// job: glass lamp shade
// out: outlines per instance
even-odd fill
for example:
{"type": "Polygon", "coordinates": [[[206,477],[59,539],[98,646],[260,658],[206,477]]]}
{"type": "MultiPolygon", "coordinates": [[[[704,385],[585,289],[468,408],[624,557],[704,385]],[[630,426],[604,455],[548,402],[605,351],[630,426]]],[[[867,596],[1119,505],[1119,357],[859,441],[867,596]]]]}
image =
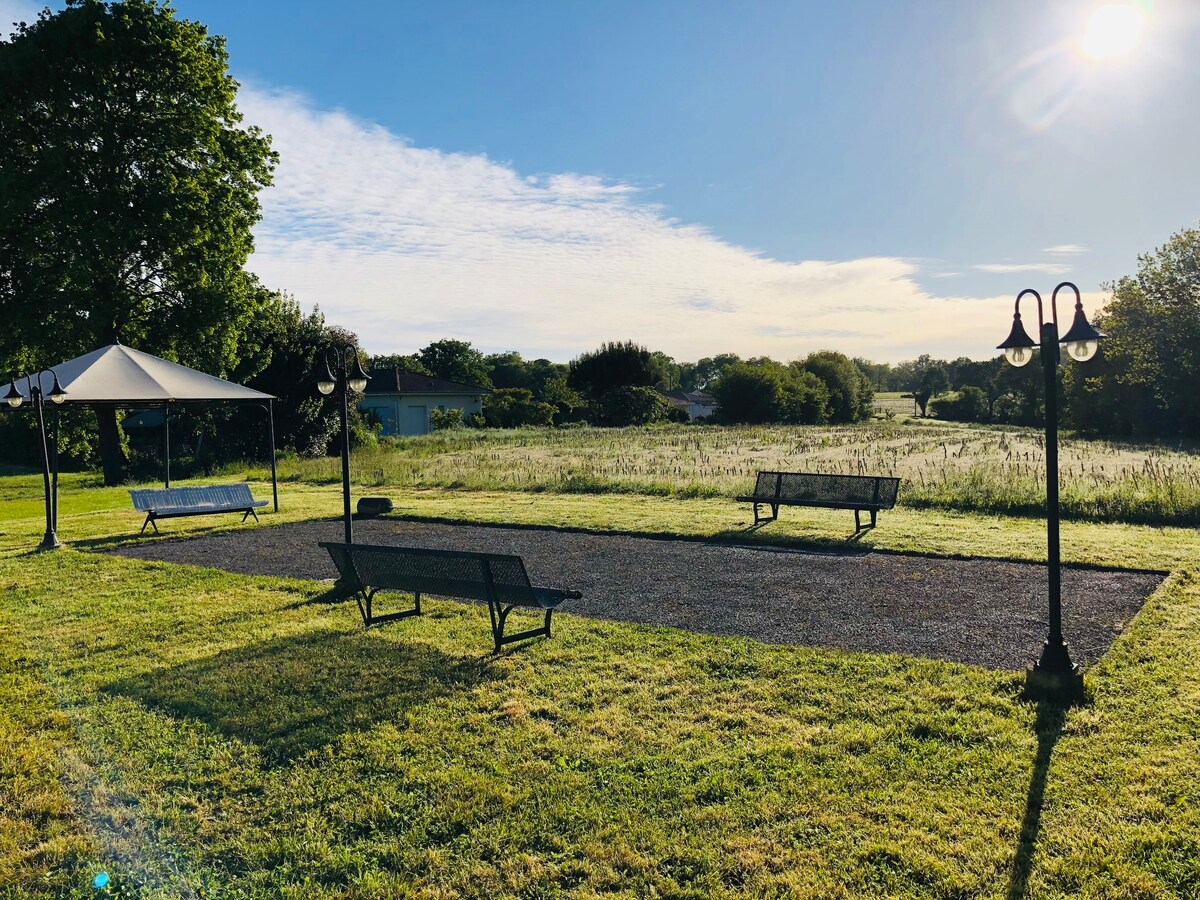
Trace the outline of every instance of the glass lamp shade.
{"type": "Polygon", "coordinates": [[[1015,367],[1023,367],[1033,359],[1033,347],[1016,346],[1014,347],[1004,348],[1004,356],[1007,362],[1015,367]]]}
{"type": "Polygon", "coordinates": [[[354,370],[349,374],[348,384],[351,389],[357,392],[361,393],[365,391],[369,377],[362,367],[361,363],[356,354],[354,366],[354,370]]]}
{"type": "Polygon", "coordinates": [[[327,360],[323,364],[319,362],[317,366],[316,381],[318,391],[323,395],[330,395],[334,390],[336,386],[336,381],[327,360]]]}
{"type": "Polygon", "coordinates": [[[1027,364],[1032,358],[1034,348],[1037,346],[1024,329],[1018,312],[1014,316],[1013,326],[1007,339],[997,348],[1004,351],[1005,359],[1015,367],[1021,367],[1027,364]]]}
{"type": "Polygon", "coordinates": [[[64,402],[67,396],[67,393],[61,386],[55,373],[53,376],[53,386],[48,398],[55,404],[60,404],[64,402]]]}
{"type": "Polygon", "coordinates": [[[10,388],[5,396],[5,400],[10,408],[18,408],[22,403],[24,398],[20,391],[15,387],[15,383],[11,383],[10,388]]]}
{"type": "Polygon", "coordinates": [[[1099,343],[1097,339],[1074,341],[1063,343],[1064,348],[1070,357],[1078,362],[1086,362],[1093,358],[1098,351],[1099,343]]]}
{"type": "Polygon", "coordinates": [[[1104,336],[1094,328],[1088,320],[1083,310],[1081,303],[1077,303],[1073,322],[1071,327],[1066,334],[1061,337],[1060,342],[1065,348],[1069,356],[1079,362],[1087,362],[1098,352],[1099,342],[1104,336]]]}

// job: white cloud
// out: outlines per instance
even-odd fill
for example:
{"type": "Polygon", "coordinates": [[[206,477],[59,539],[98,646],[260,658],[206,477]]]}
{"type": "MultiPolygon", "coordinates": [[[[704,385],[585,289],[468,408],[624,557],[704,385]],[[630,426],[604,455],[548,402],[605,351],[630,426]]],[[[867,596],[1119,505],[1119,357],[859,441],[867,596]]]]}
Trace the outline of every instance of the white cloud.
{"type": "Polygon", "coordinates": [[[1061,263],[1031,263],[1019,264],[997,263],[995,264],[982,264],[974,266],[975,269],[983,272],[1000,274],[1009,273],[1040,273],[1054,275],[1068,274],[1073,269],[1069,265],[1061,263]]]}
{"type": "Polygon", "coordinates": [[[34,22],[43,6],[26,0],[0,0],[0,40],[7,40],[13,33],[13,24],[17,22],[34,22]]]}
{"type": "Polygon", "coordinates": [[[1063,244],[1045,248],[1042,252],[1052,254],[1071,255],[1083,254],[1090,252],[1088,248],[1075,244],[1063,244]]]}
{"type": "Polygon", "coordinates": [[[880,360],[898,360],[926,352],[949,357],[989,354],[1007,327],[1006,298],[976,299],[931,296],[916,283],[917,263],[894,257],[785,263],[721,240],[702,227],[679,222],[640,198],[637,187],[573,173],[527,176],[490,158],[417,147],[384,129],[337,111],[315,110],[303,97],[244,88],[238,98],[247,120],[271,133],[282,160],[273,186],[263,193],[264,213],[251,266],[270,286],[290,290],[304,306],[319,304],[330,320],[355,330],[373,352],[410,351],[445,335],[470,340],[486,351],[515,348],[526,355],[565,359],[606,340],[630,338],[685,360],[728,350],[789,360],[816,349],[831,348],[880,360]]]}

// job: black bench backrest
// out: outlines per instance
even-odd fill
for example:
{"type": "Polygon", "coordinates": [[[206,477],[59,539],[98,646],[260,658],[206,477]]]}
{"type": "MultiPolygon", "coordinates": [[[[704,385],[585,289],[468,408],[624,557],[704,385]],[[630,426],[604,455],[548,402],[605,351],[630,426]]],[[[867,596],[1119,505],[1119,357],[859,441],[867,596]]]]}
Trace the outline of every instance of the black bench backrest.
{"type": "Polygon", "coordinates": [[[754,496],[777,496],[781,500],[819,503],[826,502],[863,503],[865,507],[893,508],[897,497],[899,478],[879,476],[861,476],[813,473],[759,472],[754,496]]]}
{"type": "Polygon", "coordinates": [[[321,542],[320,546],[329,552],[342,577],[360,589],[385,589],[487,601],[491,599],[505,605],[537,605],[522,559],[516,556],[390,546],[321,542]]]}

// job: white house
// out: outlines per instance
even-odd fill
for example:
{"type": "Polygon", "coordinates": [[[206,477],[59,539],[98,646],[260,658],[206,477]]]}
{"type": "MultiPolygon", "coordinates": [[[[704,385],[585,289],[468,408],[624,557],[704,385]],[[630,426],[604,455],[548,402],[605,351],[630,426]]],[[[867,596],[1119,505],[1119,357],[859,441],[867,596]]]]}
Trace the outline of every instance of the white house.
{"type": "Polygon", "coordinates": [[[715,398],[703,392],[688,392],[678,389],[662,392],[673,407],[686,411],[690,420],[710,417],[718,409],[718,404],[715,398]]]}
{"type": "Polygon", "coordinates": [[[482,396],[490,392],[485,388],[407,372],[397,369],[372,371],[364,396],[358,403],[359,409],[376,417],[383,425],[382,435],[419,435],[431,432],[430,415],[432,410],[461,409],[466,417],[482,412],[482,396]]]}

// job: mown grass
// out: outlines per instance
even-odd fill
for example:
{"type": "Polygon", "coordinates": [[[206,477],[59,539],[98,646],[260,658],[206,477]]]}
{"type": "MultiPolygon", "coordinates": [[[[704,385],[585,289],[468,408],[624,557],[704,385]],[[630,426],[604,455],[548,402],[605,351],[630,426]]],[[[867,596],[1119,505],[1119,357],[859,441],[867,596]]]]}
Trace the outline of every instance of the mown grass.
{"type": "MultiPolygon", "coordinates": [[[[1188,897],[1200,886],[1200,592],[1195,531],[1075,523],[1065,530],[1069,558],[1176,570],[1091,674],[1092,703],[1068,710],[1020,699],[1021,675],[904,657],[769,645],[561,615],[554,637],[494,658],[488,652],[486,609],[435,600],[424,617],[365,632],[351,608],[323,601],[324,586],[69,551],[27,556],[40,534],[35,482],[0,481],[0,657],[0,896],[30,898],[96,896],[86,885],[100,868],[114,876],[108,897],[438,897],[1188,897]]],[[[745,512],[724,500],[429,490],[389,491],[409,515],[760,539],[843,542],[849,531],[836,513],[798,510],[760,532],[744,532],[745,512]]],[[[897,510],[865,539],[882,547],[1036,558],[1040,546],[1034,522],[935,511],[897,510]]],[[[62,501],[62,537],[86,542],[126,539],[141,523],[124,493],[70,484],[62,501]]],[[[336,489],[289,484],[276,521],[337,512],[336,489]]],[[[171,522],[175,534],[240,526],[231,518],[171,522]]]]}
{"type": "MultiPolygon", "coordinates": [[[[1038,431],[957,426],[926,422],[901,424],[882,422],[846,427],[723,427],[685,426],[620,429],[455,430],[399,440],[355,454],[354,477],[363,487],[434,488],[599,494],[622,493],[677,497],[731,497],[750,492],[759,469],[899,476],[903,479],[899,502],[908,507],[949,509],[1024,517],[1045,515],[1045,463],[1043,437],[1038,431]]],[[[1066,438],[1060,442],[1061,509],[1065,518],[1086,521],[1173,525],[1200,525],[1200,458],[1184,449],[1066,438]]],[[[288,459],[279,468],[284,480],[329,484],[341,478],[337,459],[288,459]]]]}

